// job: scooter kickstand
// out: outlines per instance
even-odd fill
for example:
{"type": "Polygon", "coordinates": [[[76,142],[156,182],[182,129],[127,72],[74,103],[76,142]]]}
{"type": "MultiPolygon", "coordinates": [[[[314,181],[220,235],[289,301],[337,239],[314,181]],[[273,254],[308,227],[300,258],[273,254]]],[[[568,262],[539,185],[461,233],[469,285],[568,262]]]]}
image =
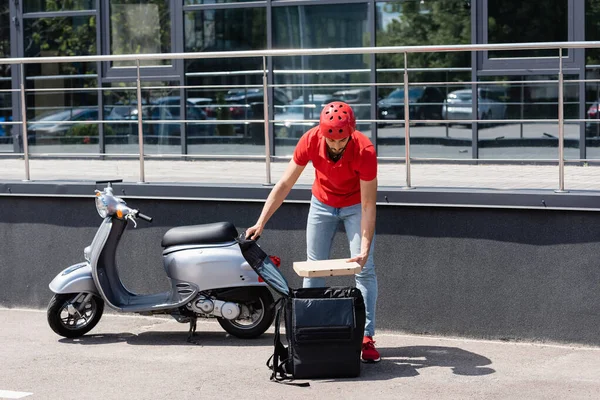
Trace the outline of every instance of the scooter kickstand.
{"type": "Polygon", "coordinates": [[[187,340],[189,342],[196,344],[192,339],[196,331],[197,321],[197,317],[191,317],[190,320],[190,325],[189,334],[187,340]]]}

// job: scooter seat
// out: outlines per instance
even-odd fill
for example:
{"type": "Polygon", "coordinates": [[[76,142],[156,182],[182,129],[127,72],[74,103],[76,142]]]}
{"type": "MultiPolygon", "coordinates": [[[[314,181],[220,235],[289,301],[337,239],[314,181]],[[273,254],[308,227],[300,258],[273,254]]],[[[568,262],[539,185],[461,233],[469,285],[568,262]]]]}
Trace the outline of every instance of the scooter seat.
{"type": "Polygon", "coordinates": [[[238,233],[234,225],[228,221],[208,224],[196,225],[176,227],[171,229],[166,232],[162,240],[162,247],[168,247],[178,245],[201,244],[212,244],[232,241],[237,238],[238,233]]]}

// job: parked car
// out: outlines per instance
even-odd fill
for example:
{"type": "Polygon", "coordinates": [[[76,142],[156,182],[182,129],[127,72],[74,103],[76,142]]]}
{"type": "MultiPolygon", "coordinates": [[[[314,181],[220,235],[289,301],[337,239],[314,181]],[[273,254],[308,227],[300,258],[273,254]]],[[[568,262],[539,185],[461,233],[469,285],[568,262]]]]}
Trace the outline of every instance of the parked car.
{"type": "MultiPolygon", "coordinates": [[[[229,105],[226,115],[232,120],[242,120],[263,119],[264,96],[262,88],[250,88],[248,89],[237,89],[228,91],[224,102],[229,105]]],[[[276,106],[280,106],[289,104],[290,100],[283,90],[276,88],[274,90],[274,98],[268,101],[276,106]]],[[[235,124],[235,129],[236,133],[246,133],[247,123],[235,124]]]]}
{"type": "Polygon", "coordinates": [[[69,141],[72,136],[83,136],[87,137],[87,143],[91,143],[90,136],[97,136],[97,128],[93,127],[88,124],[63,124],[59,122],[92,121],[98,120],[98,107],[76,107],[57,111],[49,112],[30,119],[27,126],[28,140],[29,144],[39,144],[42,140],[46,143],[51,143],[69,141]]]}
{"type": "Polygon", "coordinates": [[[215,106],[213,98],[199,97],[188,97],[187,101],[193,105],[202,109],[206,114],[208,119],[215,118],[215,106]]]}
{"type": "MultiPolygon", "coordinates": [[[[507,111],[507,103],[504,101],[506,93],[504,89],[490,88],[478,88],[478,112],[477,119],[481,120],[498,119],[506,119],[507,111]]],[[[451,120],[467,120],[472,119],[472,89],[461,89],[449,93],[442,108],[442,114],[444,119],[451,120]]]]}
{"type": "Polygon", "coordinates": [[[586,122],[585,125],[586,137],[600,137],[600,100],[596,100],[590,107],[587,111],[586,119],[596,120],[596,122],[586,122]]]}
{"type": "MultiPolygon", "coordinates": [[[[439,88],[435,87],[421,86],[409,87],[408,97],[409,101],[409,119],[416,120],[433,120],[442,119],[442,106],[445,96],[439,88]]],[[[384,121],[379,122],[379,126],[386,126],[385,120],[400,120],[404,119],[404,88],[398,88],[393,91],[386,97],[378,102],[378,113],[379,119],[384,121]]]]}
{"type": "Polygon", "coordinates": [[[344,101],[352,107],[356,117],[358,120],[371,119],[371,94],[369,88],[357,89],[341,90],[333,93],[335,100],[344,101]]]}
{"type": "Polygon", "coordinates": [[[310,122],[307,120],[318,120],[323,106],[332,101],[337,99],[331,95],[325,94],[310,94],[308,97],[308,103],[305,103],[304,97],[299,97],[291,102],[288,106],[281,108],[281,112],[275,114],[275,133],[277,137],[300,137],[308,130],[317,124],[314,122],[310,122]],[[305,121],[303,122],[291,122],[293,121],[305,121]]]}
{"type": "Polygon", "coordinates": [[[3,122],[12,122],[13,120],[12,115],[7,116],[9,117],[1,116],[0,117],[0,137],[10,136],[10,134],[6,133],[11,131],[10,125],[3,125],[3,122]]]}
{"type": "MultiPolygon", "coordinates": [[[[166,96],[156,99],[149,104],[142,102],[142,120],[163,120],[184,120],[180,113],[181,107],[179,96],[166,96]]],[[[175,123],[143,124],[144,135],[155,138],[159,138],[172,137],[176,143],[180,135],[181,127],[179,122],[175,123]]],[[[138,120],[138,112],[137,101],[133,100],[129,105],[116,105],[105,118],[107,121],[130,120],[138,120]]],[[[199,136],[211,136],[215,134],[215,124],[195,124],[192,122],[186,122],[186,134],[188,137],[199,136]]],[[[203,109],[194,105],[194,103],[188,100],[186,108],[186,120],[190,121],[199,120],[205,120],[209,119],[203,109]]],[[[133,124],[114,124],[110,126],[116,135],[137,135],[137,125],[133,124]]]]}

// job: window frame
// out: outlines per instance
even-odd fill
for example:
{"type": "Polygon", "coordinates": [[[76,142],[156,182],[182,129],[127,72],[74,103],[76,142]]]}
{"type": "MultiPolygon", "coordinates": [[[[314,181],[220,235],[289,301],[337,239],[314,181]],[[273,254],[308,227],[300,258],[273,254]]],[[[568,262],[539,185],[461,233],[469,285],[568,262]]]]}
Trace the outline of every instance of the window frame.
{"type": "MultiPolygon", "coordinates": [[[[159,66],[140,66],[140,77],[145,79],[156,80],[154,79],[167,80],[178,80],[183,72],[182,60],[176,59],[171,59],[171,65],[159,66]]],[[[182,38],[183,35],[177,27],[181,26],[183,16],[181,8],[183,2],[177,1],[164,0],[168,2],[170,15],[171,50],[168,54],[178,53],[181,52],[182,38]]],[[[101,55],[111,55],[110,40],[110,0],[99,0],[100,21],[101,49],[101,55]]],[[[102,62],[102,78],[103,82],[134,80],[137,79],[137,69],[135,66],[129,67],[113,67],[111,62],[102,62]]]]}
{"type": "MultiPolygon", "coordinates": [[[[507,59],[508,58],[499,59],[489,58],[489,51],[476,51],[477,65],[476,67],[478,75],[492,75],[500,73],[510,75],[514,74],[521,75],[534,75],[557,71],[559,66],[559,59],[558,54],[554,57],[538,57],[507,59]]],[[[585,19],[585,5],[583,1],[568,0],[567,10],[568,9],[567,21],[568,25],[566,41],[570,42],[575,41],[583,41],[585,33],[585,25],[574,23],[585,19]]],[[[478,0],[479,6],[476,10],[476,43],[483,44],[488,44],[488,2],[491,0],[478,0]]],[[[584,60],[584,53],[583,49],[567,49],[567,55],[562,57],[564,69],[578,68],[584,60]]]]}

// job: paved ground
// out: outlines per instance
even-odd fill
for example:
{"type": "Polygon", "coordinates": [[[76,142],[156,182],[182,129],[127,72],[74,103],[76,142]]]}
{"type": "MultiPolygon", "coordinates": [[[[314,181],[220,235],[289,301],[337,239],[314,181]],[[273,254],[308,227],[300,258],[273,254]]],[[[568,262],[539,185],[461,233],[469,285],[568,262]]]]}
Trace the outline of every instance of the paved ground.
{"type": "Polygon", "coordinates": [[[364,365],[359,379],[311,380],[308,388],[293,387],[270,382],[265,362],[272,352],[272,330],[257,340],[241,340],[230,337],[213,321],[199,323],[196,345],[186,342],[187,326],[168,318],[156,318],[106,314],[95,329],[88,335],[76,340],[64,339],[54,334],[47,325],[44,310],[0,309],[0,350],[0,399],[17,398],[17,392],[26,399],[182,399],[326,399],[551,399],[596,399],[600,390],[600,348],[550,344],[510,343],[451,338],[407,335],[381,332],[375,337],[384,359],[377,365],[364,365]]]}

